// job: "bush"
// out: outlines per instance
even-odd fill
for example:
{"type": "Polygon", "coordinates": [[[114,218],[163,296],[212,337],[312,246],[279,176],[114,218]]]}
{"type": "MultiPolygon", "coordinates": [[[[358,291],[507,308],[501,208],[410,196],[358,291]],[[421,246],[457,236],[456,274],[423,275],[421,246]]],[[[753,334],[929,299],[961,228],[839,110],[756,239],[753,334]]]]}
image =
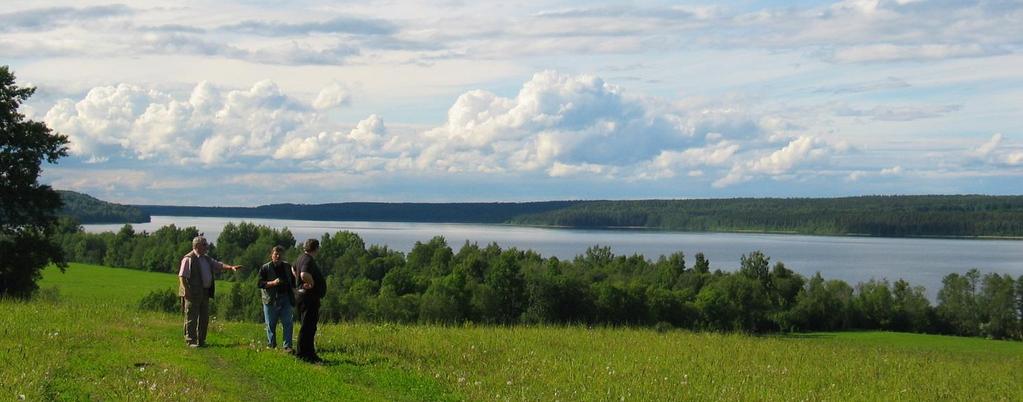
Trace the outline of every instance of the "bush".
{"type": "Polygon", "coordinates": [[[35,300],[48,303],[58,303],[61,301],[61,297],[58,286],[51,286],[39,289],[34,296],[35,300]]]}
{"type": "Polygon", "coordinates": [[[156,290],[151,292],[142,298],[139,304],[140,310],[173,313],[181,311],[180,298],[175,290],[171,289],[164,289],[162,290],[156,290]]]}

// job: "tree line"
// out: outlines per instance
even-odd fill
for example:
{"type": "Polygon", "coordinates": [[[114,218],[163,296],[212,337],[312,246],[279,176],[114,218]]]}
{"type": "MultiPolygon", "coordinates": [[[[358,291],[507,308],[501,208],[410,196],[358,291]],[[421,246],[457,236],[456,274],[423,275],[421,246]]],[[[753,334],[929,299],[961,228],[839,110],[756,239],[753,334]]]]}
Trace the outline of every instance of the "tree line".
{"type": "Polygon", "coordinates": [[[896,237],[911,236],[1004,236],[1023,237],[1023,196],[951,195],[928,195],[924,196],[870,196],[835,198],[751,198],[683,200],[599,201],[577,203],[565,208],[515,217],[509,223],[535,225],[606,228],[611,227],[638,227],[669,230],[731,232],[735,231],[786,232],[825,235],[862,235],[896,237]]]}
{"type": "MultiPolygon", "coordinates": [[[[327,277],[328,292],[321,311],[325,321],[378,321],[412,323],[563,324],[624,325],[758,333],[798,331],[883,330],[1021,339],[1021,313],[1023,309],[1023,279],[994,273],[982,275],[976,269],[946,276],[934,307],[926,297],[924,288],[904,281],[871,280],[854,285],[816,275],[805,277],[756,250],[742,256],[735,271],[712,270],[703,253],[694,254],[691,265],[682,251],[652,259],[639,255],[615,255],[609,247],[594,246],[572,259],[546,258],[533,251],[467,242],[455,250],[441,236],[417,243],[408,254],[379,245],[367,245],[357,234],[345,231],[323,235],[317,260],[327,277]]],[[[65,219],[58,238],[69,260],[163,272],[176,272],[181,256],[190,249],[190,239],[198,233],[196,229],[166,226],[152,233],[136,232],[128,224],[116,233],[90,234],[65,219]]],[[[227,224],[210,254],[224,261],[247,266],[246,270],[224,276],[240,284],[216,298],[216,310],[224,319],[262,321],[262,316],[255,276],[273,244],[285,247],[287,261],[297,258],[296,240],[290,232],[244,222],[227,224]]],[[[174,292],[166,290],[167,306],[174,307],[174,292]]]]}
{"type": "Polygon", "coordinates": [[[382,221],[414,222],[463,223],[506,223],[518,216],[533,214],[562,209],[579,203],[582,201],[545,201],[539,202],[443,203],[403,203],[357,202],[317,204],[274,204],[255,207],[214,207],[143,205],[136,206],[144,212],[153,215],[176,216],[193,216],[319,220],[382,221]]]}
{"type": "Polygon", "coordinates": [[[97,223],[142,223],[150,221],[150,215],[143,212],[137,207],[112,203],[100,200],[86,194],[64,190],[56,190],[60,195],[62,206],[59,214],[72,217],[79,222],[84,224],[97,223]]]}
{"type": "Polygon", "coordinates": [[[156,215],[327,220],[488,223],[593,228],[631,227],[665,230],[726,232],[781,232],[823,235],[861,235],[895,237],[916,236],[946,236],[969,237],[992,236],[1023,237],[1023,196],[953,195],[926,195],[922,196],[869,196],[834,198],[756,198],[607,201],[562,201],[511,203],[340,203],[307,205],[293,204],[277,204],[251,207],[138,206],[145,213],[156,215]]]}

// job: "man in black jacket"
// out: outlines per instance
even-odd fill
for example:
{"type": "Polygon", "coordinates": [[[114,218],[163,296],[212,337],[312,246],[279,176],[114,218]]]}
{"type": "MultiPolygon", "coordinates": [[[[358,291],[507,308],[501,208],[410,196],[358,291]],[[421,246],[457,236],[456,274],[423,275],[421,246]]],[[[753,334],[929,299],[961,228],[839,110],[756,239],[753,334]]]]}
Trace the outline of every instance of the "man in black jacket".
{"type": "Polygon", "coordinates": [[[316,263],[314,258],[319,251],[319,242],[315,239],[308,239],[304,244],[304,253],[296,260],[294,269],[298,280],[297,308],[300,316],[301,327],[299,333],[299,342],[296,351],[296,356],[306,361],[315,363],[323,360],[316,353],[314,342],[319,316],[320,302],[326,293],[326,284],[322,273],[316,263]]]}
{"type": "Polygon", "coordinates": [[[257,285],[260,289],[267,334],[268,347],[273,348],[277,347],[276,336],[276,330],[277,322],[280,321],[282,325],[283,349],[288,352],[292,352],[294,281],[291,265],[281,259],[284,249],[280,246],[273,246],[270,256],[271,261],[263,265],[260,270],[257,285]]]}

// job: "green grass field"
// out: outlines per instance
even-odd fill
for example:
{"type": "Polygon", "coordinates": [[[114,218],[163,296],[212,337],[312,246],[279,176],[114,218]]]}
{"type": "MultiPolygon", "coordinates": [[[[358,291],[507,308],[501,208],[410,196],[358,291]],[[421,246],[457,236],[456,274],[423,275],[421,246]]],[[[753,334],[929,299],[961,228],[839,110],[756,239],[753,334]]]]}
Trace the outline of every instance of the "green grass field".
{"type": "Polygon", "coordinates": [[[151,290],[175,287],[176,279],[171,275],[75,264],[64,274],[48,268],[40,284],[50,296],[31,302],[2,301],[0,319],[0,400],[97,400],[149,399],[170,400],[642,400],[1023,400],[1023,343],[952,337],[872,332],[755,336],[632,329],[569,327],[445,327],[414,325],[350,324],[321,326],[317,344],[327,364],[309,366],[279,351],[265,349],[261,324],[213,321],[207,349],[192,350],[183,346],[180,315],[138,311],[138,300],[151,290]]]}

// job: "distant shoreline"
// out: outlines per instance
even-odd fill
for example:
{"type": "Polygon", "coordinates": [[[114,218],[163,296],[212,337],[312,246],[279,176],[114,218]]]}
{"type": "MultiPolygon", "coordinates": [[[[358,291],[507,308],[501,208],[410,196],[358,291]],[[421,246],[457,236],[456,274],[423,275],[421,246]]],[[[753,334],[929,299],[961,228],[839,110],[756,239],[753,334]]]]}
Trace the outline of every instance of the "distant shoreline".
{"type": "Polygon", "coordinates": [[[974,239],[1023,240],[1023,196],[957,195],[890,196],[867,196],[836,198],[759,198],[632,200],[619,201],[593,200],[523,202],[407,203],[353,202],[318,204],[275,204],[252,207],[217,207],[113,204],[81,194],[65,192],[66,213],[83,223],[106,222],[140,222],[153,215],[250,219],[290,219],[294,220],[485,224],[589,230],[622,230],[697,233],[745,233],[894,238],[974,239]]]}
{"type": "MultiPolygon", "coordinates": [[[[793,231],[768,231],[746,230],[712,231],[692,231],[634,226],[585,227],[506,223],[470,222],[401,221],[397,220],[346,220],[301,218],[303,219],[261,216],[254,216],[172,215],[155,214],[151,217],[207,218],[228,219],[236,219],[240,222],[250,219],[301,220],[320,222],[368,222],[391,223],[443,224],[501,226],[527,228],[574,230],[641,232],[703,234],[750,234],[783,235],[820,237],[851,237],[872,238],[958,240],[1007,240],[1016,241],[1023,240],[1023,236],[963,236],[941,235],[889,236],[880,236],[860,233],[838,234],[804,233],[793,231]]],[[[115,225],[120,224],[136,224],[121,222],[90,222],[89,224],[115,225]]]]}

